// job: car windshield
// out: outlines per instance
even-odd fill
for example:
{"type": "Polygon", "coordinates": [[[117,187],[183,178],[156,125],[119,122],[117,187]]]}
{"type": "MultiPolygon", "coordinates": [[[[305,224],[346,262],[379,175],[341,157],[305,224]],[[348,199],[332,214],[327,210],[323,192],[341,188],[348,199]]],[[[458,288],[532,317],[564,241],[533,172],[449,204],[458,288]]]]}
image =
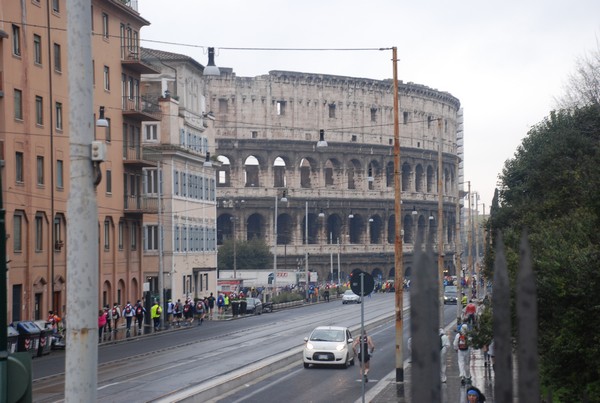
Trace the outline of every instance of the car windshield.
{"type": "Polygon", "coordinates": [[[452,294],[456,294],[457,292],[457,286],[445,286],[444,291],[445,293],[452,294]]]}
{"type": "Polygon", "coordinates": [[[339,342],[344,342],[344,330],[324,329],[317,329],[311,334],[310,341],[318,341],[339,342]]]}
{"type": "Polygon", "coordinates": [[[353,296],[354,294],[355,293],[351,290],[346,290],[344,294],[346,295],[353,296]]]}

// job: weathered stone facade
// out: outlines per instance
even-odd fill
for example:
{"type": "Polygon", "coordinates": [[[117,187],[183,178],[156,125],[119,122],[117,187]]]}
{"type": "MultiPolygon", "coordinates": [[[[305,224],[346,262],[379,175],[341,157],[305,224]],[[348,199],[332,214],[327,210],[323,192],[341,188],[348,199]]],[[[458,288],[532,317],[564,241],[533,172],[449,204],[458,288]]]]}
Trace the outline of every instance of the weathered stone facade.
{"type": "MultiPolygon", "coordinates": [[[[310,271],[318,271],[320,281],[338,279],[338,255],[340,260],[341,282],[355,268],[363,269],[383,281],[394,278],[394,224],[393,85],[392,81],[271,70],[268,75],[249,78],[236,76],[231,69],[221,68],[221,76],[207,81],[207,108],[216,114],[214,127],[218,158],[222,163],[217,172],[218,200],[217,222],[219,243],[232,237],[235,227],[236,239],[263,238],[278,253],[278,270],[304,269],[303,258],[308,251],[310,271]],[[321,129],[328,147],[316,147],[321,129]],[[274,231],[276,202],[277,206],[277,232],[274,231]],[[288,203],[278,202],[285,192],[288,203]],[[272,246],[277,233],[277,247],[272,246]]],[[[453,262],[460,158],[457,143],[459,100],[449,94],[411,83],[399,83],[402,208],[405,273],[410,276],[414,244],[418,231],[437,248],[436,228],[438,205],[437,177],[438,146],[441,137],[443,154],[443,223],[445,266],[453,273],[453,262]]]]}

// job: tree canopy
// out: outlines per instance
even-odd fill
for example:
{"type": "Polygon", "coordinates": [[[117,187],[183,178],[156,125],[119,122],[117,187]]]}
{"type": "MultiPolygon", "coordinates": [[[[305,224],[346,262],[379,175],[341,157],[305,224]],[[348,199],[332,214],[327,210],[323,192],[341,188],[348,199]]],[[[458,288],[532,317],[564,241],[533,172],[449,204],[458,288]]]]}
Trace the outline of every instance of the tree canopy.
{"type": "MultiPolygon", "coordinates": [[[[268,268],[272,266],[272,261],[273,257],[265,240],[254,238],[248,241],[236,241],[235,248],[235,253],[236,257],[235,261],[237,270],[252,270],[268,268]]],[[[218,258],[218,266],[220,270],[234,270],[234,245],[232,240],[227,240],[219,247],[218,258]]]]}
{"type": "Polygon", "coordinates": [[[500,178],[501,187],[498,192],[497,205],[492,209],[489,224],[493,231],[502,232],[512,280],[516,277],[520,236],[525,228],[528,232],[538,291],[539,348],[542,385],[551,389],[559,401],[583,401],[585,393],[589,401],[600,402],[600,325],[597,319],[600,309],[600,220],[600,108],[595,104],[586,107],[553,112],[543,121],[531,129],[512,159],[506,162],[500,178]]]}

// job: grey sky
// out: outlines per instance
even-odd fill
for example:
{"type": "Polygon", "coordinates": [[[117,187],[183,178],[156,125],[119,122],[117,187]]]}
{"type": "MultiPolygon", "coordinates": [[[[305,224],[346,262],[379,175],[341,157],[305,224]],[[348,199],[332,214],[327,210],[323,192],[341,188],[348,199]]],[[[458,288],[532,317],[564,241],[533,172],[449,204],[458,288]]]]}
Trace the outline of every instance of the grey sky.
{"type": "Polygon", "coordinates": [[[142,46],[186,54],[203,64],[207,63],[206,46],[217,48],[216,65],[233,68],[238,76],[257,76],[272,70],[284,70],[383,79],[392,77],[391,51],[324,51],[320,52],[227,50],[222,48],[363,48],[398,47],[399,80],[417,83],[448,92],[460,99],[465,115],[465,179],[471,181],[472,190],[479,192],[488,212],[497,178],[505,161],[511,157],[531,126],[539,122],[555,107],[553,97],[560,96],[568,75],[573,71],[576,58],[595,49],[600,29],[600,0],[445,1],[441,0],[421,1],[387,0],[356,1],[214,0],[178,0],[166,2],[159,0],[139,0],[139,12],[152,24],[141,31],[142,46]],[[189,45],[185,46],[143,41],[147,39],[189,45]]]}

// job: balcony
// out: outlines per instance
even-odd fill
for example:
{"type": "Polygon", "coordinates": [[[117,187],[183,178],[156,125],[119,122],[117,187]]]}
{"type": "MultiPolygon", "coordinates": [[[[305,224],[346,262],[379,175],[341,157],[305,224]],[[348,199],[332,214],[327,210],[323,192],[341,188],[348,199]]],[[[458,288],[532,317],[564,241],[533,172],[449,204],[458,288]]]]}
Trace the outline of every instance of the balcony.
{"type": "Polygon", "coordinates": [[[125,95],[122,99],[122,104],[123,116],[142,122],[143,121],[161,121],[162,115],[157,97],[145,96],[130,97],[125,95]]]}
{"type": "Polygon", "coordinates": [[[121,47],[121,65],[139,74],[158,74],[160,71],[150,63],[146,60],[142,60],[140,56],[140,48],[137,46],[126,45],[121,47]]]}
{"type": "Polygon", "coordinates": [[[142,145],[138,144],[131,146],[127,144],[124,144],[123,149],[123,161],[124,165],[128,166],[139,167],[156,167],[157,165],[156,161],[145,160],[142,145]]]}
{"type": "Polygon", "coordinates": [[[131,8],[137,12],[138,10],[138,0],[120,0],[121,3],[126,6],[131,8]]]}
{"type": "Polygon", "coordinates": [[[125,213],[136,214],[145,214],[158,213],[158,199],[156,196],[140,195],[124,195],[124,209],[125,213]]]}

